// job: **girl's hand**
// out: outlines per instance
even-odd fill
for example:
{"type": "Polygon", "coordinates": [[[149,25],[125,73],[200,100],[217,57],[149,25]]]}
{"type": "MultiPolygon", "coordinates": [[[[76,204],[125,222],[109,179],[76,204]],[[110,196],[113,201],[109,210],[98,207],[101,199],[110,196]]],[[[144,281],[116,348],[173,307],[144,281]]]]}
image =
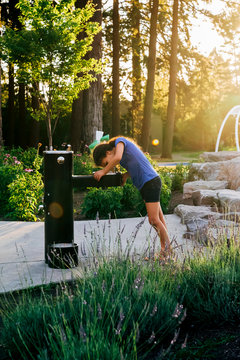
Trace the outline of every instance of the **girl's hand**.
{"type": "Polygon", "coordinates": [[[98,182],[102,177],[102,176],[106,175],[105,174],[104,170],[100,170],[96,172],[95,172],[93,176],[94,176],[94,177],[98,182]]]}
{"type": "Polygon", "coordinates": [[[127,172],[123,174],[122,177],[122,184],[120,185],[124,186],[126,182],[129,177],[129,173],[127,172]]]}

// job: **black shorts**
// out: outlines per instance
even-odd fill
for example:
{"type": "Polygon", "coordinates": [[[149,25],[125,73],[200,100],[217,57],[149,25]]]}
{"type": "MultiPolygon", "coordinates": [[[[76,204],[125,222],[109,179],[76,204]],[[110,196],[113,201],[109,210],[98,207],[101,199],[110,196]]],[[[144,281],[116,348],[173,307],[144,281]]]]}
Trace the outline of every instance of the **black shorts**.
{"type": "Polygon", "coordinates": [[[159,202],[160,200],[161,184],[161,180],[159,176],[158,176],[145,183],[141,189],[140,190],[141,195],[144,201],[148,203],[149,202],[159,202]]]}

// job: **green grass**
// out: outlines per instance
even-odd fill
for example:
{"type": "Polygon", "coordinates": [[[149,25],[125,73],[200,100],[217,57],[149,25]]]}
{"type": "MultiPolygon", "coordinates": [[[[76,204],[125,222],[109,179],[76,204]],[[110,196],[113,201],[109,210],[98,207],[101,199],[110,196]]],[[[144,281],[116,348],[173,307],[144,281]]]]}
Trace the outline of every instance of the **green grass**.
{"type": "Polygon", "coordinates": [[[215,341],[198,342],[180,351],[176,344],[176,335],[182,324],[186,326],[204,327],[210,323],[217,327],[229,324],[236,325],[240,323],[239,299],[240,295],[240,249],[233,241],[229,244],[222,240],[219,244],[204,251],[197,250],[193,256],[186,256],[183,262],[178,262],[171,259],[163,263],[151,261],[147,262],[129,257],[118,257],[107,260],[96,259],[93,265],[87,267],[83,277],[72,283],[62,283],[55,286],[40,287],[22,292],[17,297],[8,295],[1,297],[1,315],[3,323],[1,341],[13,359],[69,360],[88,359],[180,359],[200,359],[206,355],[210,359],[216,347],[226,340],[220,338],[215,341]]]}
{"type": "Polygon", "coordinates": [[[199,152],[193,151],[180,151],[176,152],[173,152],[172,154],[172,158],[161,158],[160,155],[152,154],[151,155],[154,160],[160,162],[198,162],[199,160],[199,156],[204,152],[202,151],[197,151],[199,152]]]}

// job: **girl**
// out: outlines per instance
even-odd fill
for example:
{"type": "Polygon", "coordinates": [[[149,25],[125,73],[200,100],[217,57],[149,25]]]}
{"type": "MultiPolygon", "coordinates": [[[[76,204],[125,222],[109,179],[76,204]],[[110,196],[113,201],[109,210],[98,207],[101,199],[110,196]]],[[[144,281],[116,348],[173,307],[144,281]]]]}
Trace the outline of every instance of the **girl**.
{"type": "Polygon", "coordinates": [[[165,221],[160,204],[161,179],[141,150],[130,140],[124,137],[117,137],[109,140],[107,143],[103,143],[96,146],[93,152],[94,163],[98,166],[104,167],[103,169],[95,172],[94,177],[98,181],[106,174],[118,164],[125,168],[127,172],[123,174],[122,181],[123,186],[126,182],[128,177],[131,177],[133,183],[139,190],[145,203],[148,216],[149,222],[155,229],[160,237],[161,247],[160,257],[164,256],[170,249],[170,242],[165,221]]]}

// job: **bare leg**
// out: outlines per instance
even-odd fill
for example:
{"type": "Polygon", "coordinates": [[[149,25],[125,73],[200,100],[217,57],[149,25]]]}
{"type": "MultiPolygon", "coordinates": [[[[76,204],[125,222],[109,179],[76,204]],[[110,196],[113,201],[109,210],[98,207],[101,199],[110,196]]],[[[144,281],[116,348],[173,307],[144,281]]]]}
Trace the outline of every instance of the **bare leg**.
{"type": "Polygon", "coordinates": [[[161,252],[163,252],[163,254],[165,250],[170,250],[170,241],[166,226],[166,224],[163,215],[160,204],[159,202],[153,202],[151,203],[145,203],[147,211],[149,222],[155,229],[157,232],[160,238],[161,248],[161,252]]]}
{"type": "Polygon", "coordinates": [[[164,225],[167,230],[167,227],[164,216],[162,210],[160,202],[159,204],[159,215],[160,219],[164,225]]]}

